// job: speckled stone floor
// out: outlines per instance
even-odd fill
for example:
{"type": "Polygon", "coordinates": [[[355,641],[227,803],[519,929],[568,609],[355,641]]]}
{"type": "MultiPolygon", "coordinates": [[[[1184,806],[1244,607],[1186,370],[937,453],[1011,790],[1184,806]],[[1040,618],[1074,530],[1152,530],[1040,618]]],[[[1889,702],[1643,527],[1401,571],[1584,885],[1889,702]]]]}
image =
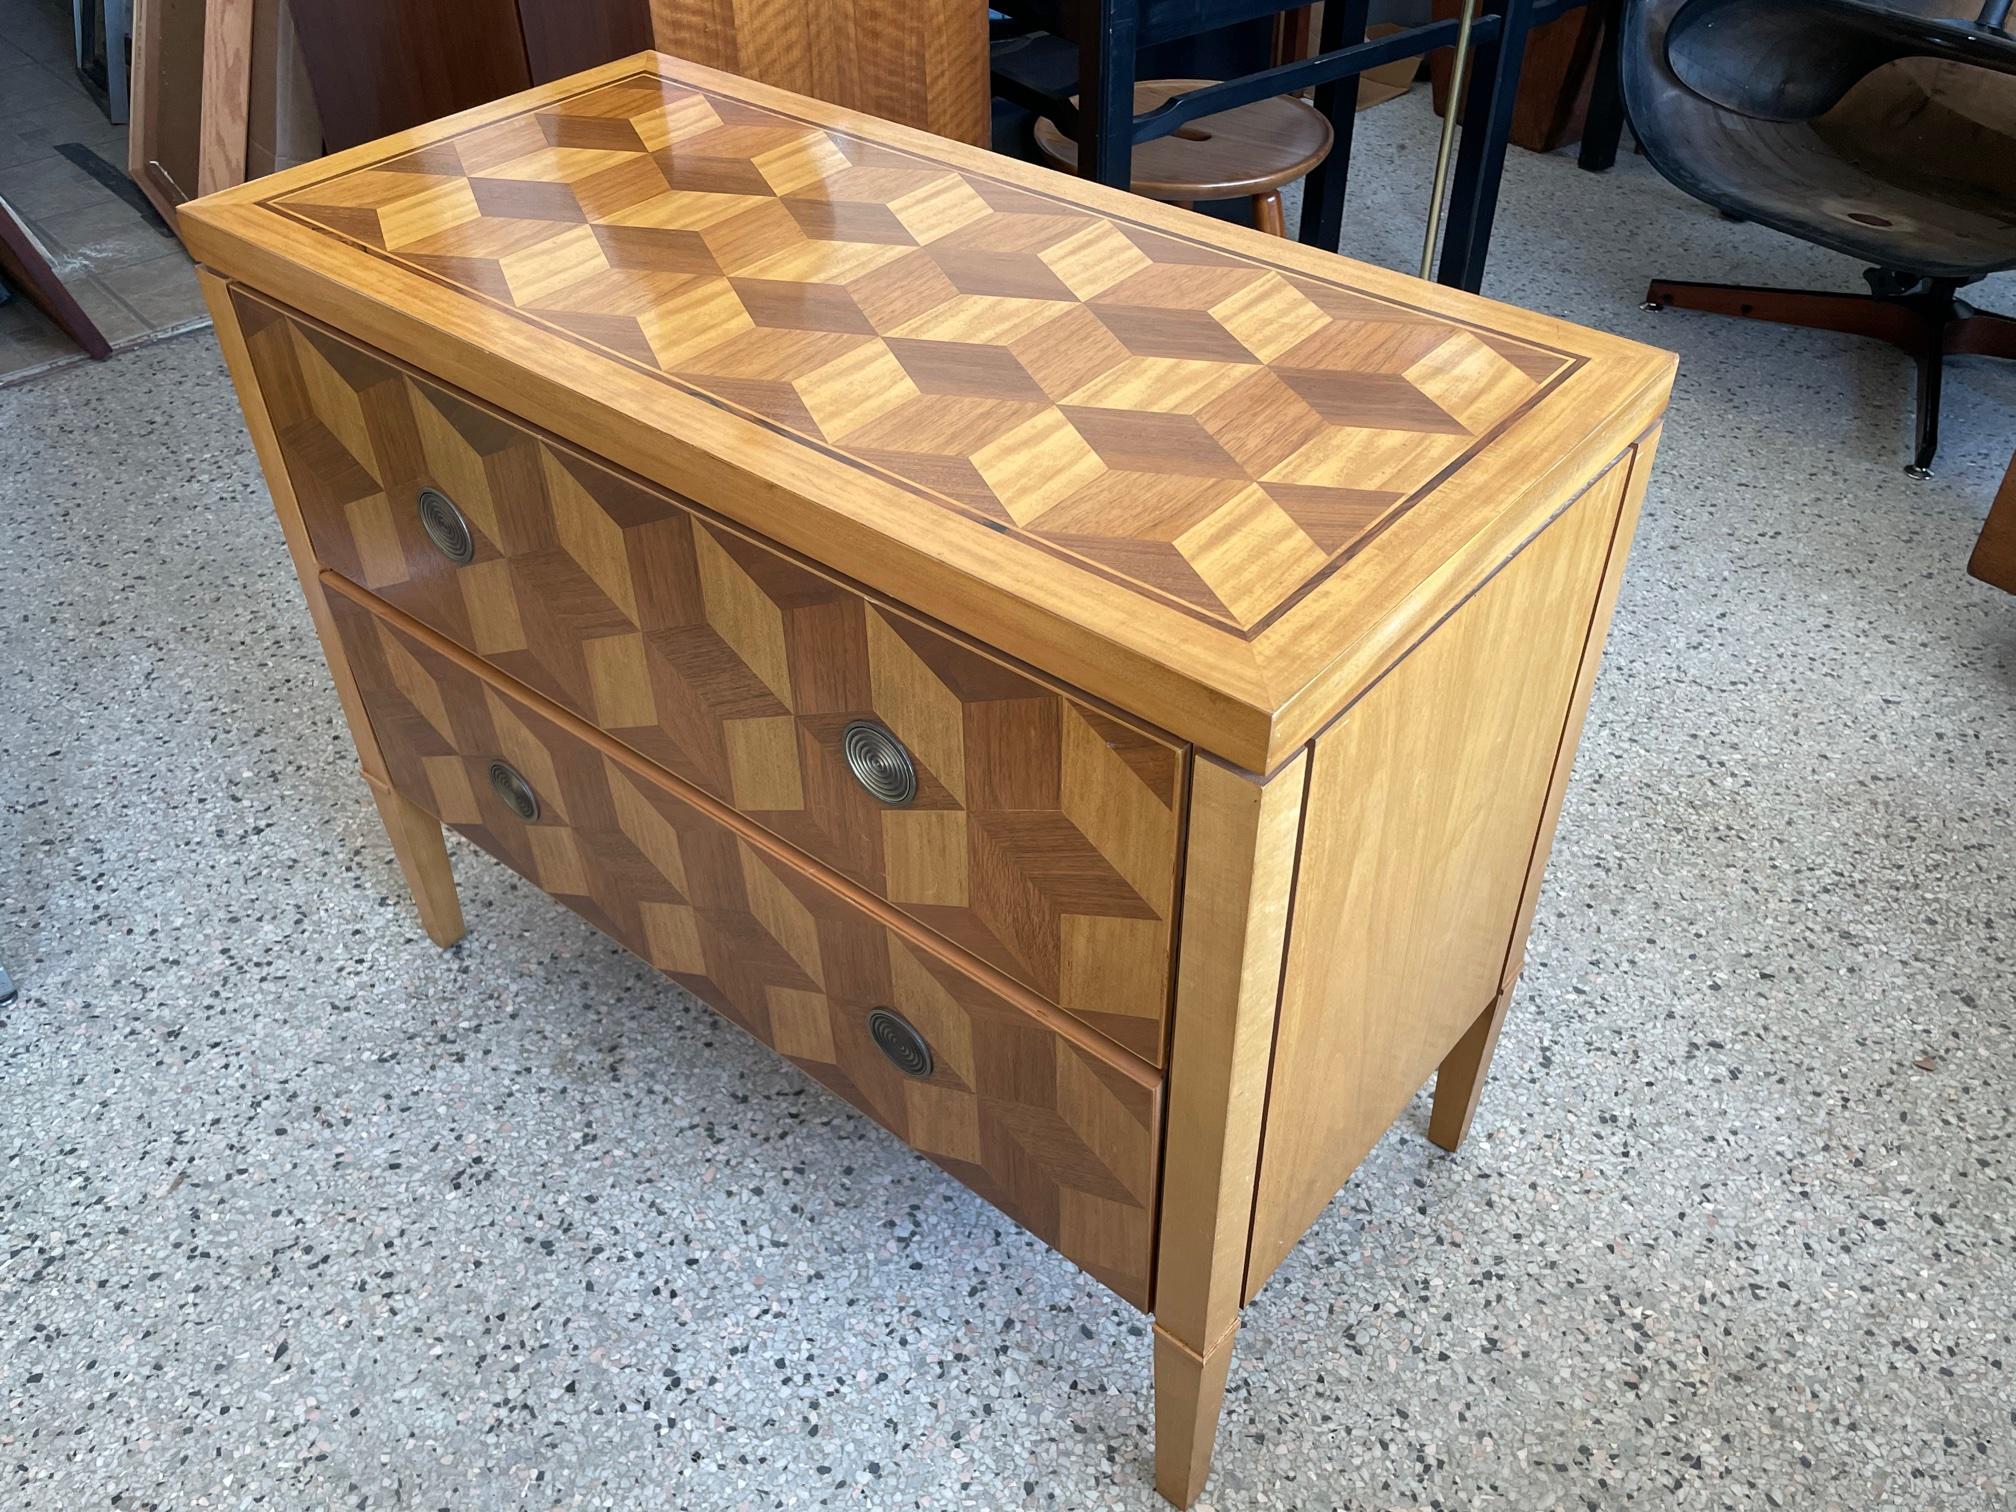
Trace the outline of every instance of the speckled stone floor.
{"type": "MultiPolygon", "coordinates": [[[[0,394],[0,949],[24,990],[0,1022],[0,1496],[7,1507],[1149,1508],[1149,1343],[1142,1320],[891,1140],[466,846],[455,847],[473,934],[445,955],[421,936],[359,780],[212,342],[200,333],[0,394]]],[[[1852,287],[1854,266],[1689,204],[1633,160],[1607,179],[1515,154],[1490,291],[1678,348],[1681,381],[1522,985],[1471,1144],[1452,1158],[1427,1145],[1417,1102],[1262,1296],[1243,1330],[1209,1503],[1214,1508],[2008,1507],[2016,1493],[2011,1324],[2016,1315],[2016,604],[1961,571],[2016,428],[2016,371],[1959,365],[1938,479],[1905,480],[1910,382],[1899,357],[1846,339],[1635,308],[1648,274],[1852,287]]],[[[1365,117],[1349,249],[1409,266],[1433,129],[1417,99],[1365,117]]],[[[1983,302],[2016,308],[2007,278],[1983,302]]]]}

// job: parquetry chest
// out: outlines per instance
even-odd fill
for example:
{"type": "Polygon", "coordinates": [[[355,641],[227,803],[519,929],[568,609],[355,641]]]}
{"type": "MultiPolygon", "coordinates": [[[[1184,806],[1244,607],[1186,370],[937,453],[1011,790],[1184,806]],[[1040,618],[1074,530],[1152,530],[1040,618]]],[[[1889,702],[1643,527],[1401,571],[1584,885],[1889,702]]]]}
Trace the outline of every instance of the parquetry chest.
{"type": "Polygon", "coordinates": [[[1185,1505],[1203,1484],[1240,1311],[1417,1089],[1436,1078],[1430,1137],[1453,1149],[1470,1119],[1514,978],[1673,374],[1664,354],[1165,208],[648,53],[190,205],[182,217],[368,781],[429,933],[445,946],[464,930],[441,827],[461,832],[793,1062],[1154,1318],[1158,1486],[1185,1505]]]}

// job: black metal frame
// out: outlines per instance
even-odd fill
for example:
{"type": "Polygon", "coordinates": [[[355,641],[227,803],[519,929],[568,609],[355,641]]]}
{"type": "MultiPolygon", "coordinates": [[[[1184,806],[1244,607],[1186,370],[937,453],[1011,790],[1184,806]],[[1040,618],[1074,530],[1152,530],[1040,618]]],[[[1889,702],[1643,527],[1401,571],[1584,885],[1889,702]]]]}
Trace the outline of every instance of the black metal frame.
{"type": "MultiPolygon", "coordinates": [[[[1334,251],[1339,243],[1360,75],[1372,69],[1454,45],[1460,23],[1441,19],[1369,41],[1365,35],[1370,0],[1333,0],[1325,6],[1322,32],[1315,55],[1180,94],[1137,118],[1131,111],[1137,53],[1141,47],[1299,7],[1285,0],[1228,6],[1153,0],[1073,0],[1051,7],[997,2],[997,7],[1063,26],[1078,47],[1080,106],[1001,77],[996,91],[1052,119],[1079,144],[1079,175],[1120,188],[1130,183],[1133,146],[1170,134],[1193,119],[1307,88],[1332,127],[1335,145],[1305,182],[1300,241],[1334,251]]],[[[1472,30],[1473,55],[1445,235],[1436,271],[1439,282],[1475,292],[1482,284],[1527,36],[1533,28],[1597,0],[1483,0],[1472,30]]]]}

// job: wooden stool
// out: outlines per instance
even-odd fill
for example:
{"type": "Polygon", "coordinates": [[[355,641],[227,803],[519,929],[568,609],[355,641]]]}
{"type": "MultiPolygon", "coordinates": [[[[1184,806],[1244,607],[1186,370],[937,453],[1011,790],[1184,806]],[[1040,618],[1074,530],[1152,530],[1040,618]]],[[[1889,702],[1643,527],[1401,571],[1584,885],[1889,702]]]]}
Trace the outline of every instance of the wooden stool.
{"type": "MultiPolygon", "coordinates": [[[[1308,101],[1296,96],[1280,96],[1191,121],[1169,135],[1137,145],[1133,152],[1131,189],[1137,194],[1189,207],[1194,201],[1251,197],[1257,228],[1280,237],[1286,234],[1279,188],[1306,175],[1330,150],[1333,135],[1328,121],[1308,101]]],[[[1034,131],[1037,147],[1054,166],[1076,172],[1077,144],[1049,119],[1038,119],[1034,131]]],[[[1133,109],[1137,117],[1169,99],[1215,81],[1190,79],[1141,81],[1134,90],[1133,109]]]]}

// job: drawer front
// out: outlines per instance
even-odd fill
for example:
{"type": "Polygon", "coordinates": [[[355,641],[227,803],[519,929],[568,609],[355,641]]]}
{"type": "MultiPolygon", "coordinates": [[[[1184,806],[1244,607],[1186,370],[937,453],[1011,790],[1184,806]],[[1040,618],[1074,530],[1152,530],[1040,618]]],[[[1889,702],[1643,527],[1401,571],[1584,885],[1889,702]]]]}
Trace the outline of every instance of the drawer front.
{"type": "Polygon", "coordinates": [[[242,294],[237,297],[259,378],[319,560],[806,852],[1146,1059],[1162,1063],[1186,748],[1092,707],[680,503],[346,341],[242,294]],[[915,796],[894,805],[873,797],[849,766],[846,734],[859,721],[893,732],[908,758],[915,796]],[[457,562],[428,534],[418,500],[430,488],[453,503],[448,544],[467,532],[467,561],[457,562]]]}
{"type": "Polygon", "coordinates": [[[1160,1082],[1070,1036],[986,985],[772,844],[758,845],[681,795],[640,760],[607,753],[562,713],[541,709],[340,594],[330,594],[336,623],[395,787],[782,1054],[1136,1305],[1147,1308],[1159,1127],[1160,1082]],[[871,1013],[891,1010],[924,1039],[932,1064],[923,1076],[900,1071],[872,1036],[871,1013]],[[501,760],[530,788],[537,811],[529,821],[510,803],[511,777],[492,775],[501,760]]]}

